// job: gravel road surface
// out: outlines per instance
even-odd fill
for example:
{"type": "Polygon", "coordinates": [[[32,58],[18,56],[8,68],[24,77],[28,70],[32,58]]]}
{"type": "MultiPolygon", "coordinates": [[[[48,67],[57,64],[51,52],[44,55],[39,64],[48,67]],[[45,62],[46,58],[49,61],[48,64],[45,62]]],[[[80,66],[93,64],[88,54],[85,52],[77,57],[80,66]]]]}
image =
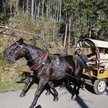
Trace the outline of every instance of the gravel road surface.
{"type": "MultiPolygon", "coordinates": [[[[36,108],[108,108],[108,94],[106,92],[102,95],[96,95],[92,93],[86,89],[82,90],[80,90],[80,94],[77,100],[78,101],[75,101],[71,100],[71,96],[69,92],[65,89],[60,90],[62,89],[57,88],[57,89],[59,93],[59,100],[57,102],[53,102],[53,98],[52,95],[47,95],[46,97],[45,92],[43,92],[38,101],[37,106],[36,108]]],[[[33,99],[35,91],[35,89],[30,89],[26,96],[22,98],[19,97],[19,96],[21,92],[21,91],[10,92],[0,93],[0,108],[29,108],[30,105],[33,99]]]]}

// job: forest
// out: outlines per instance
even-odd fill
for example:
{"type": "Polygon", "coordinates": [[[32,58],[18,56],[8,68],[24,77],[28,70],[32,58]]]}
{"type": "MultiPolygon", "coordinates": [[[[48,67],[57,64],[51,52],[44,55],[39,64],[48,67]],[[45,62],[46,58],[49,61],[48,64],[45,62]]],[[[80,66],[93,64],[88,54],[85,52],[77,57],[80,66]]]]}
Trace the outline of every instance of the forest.
{"type": "MultiPolygon", "coordinates": [[[[104,40],[108,40],[108,0],[0,0],[0,61],[1,65],[0,67],[1,69],[4,65],[8,65],[4,58],[2,52],[5,47],[11,42],[12,42],[12,38],[17,38],[22,37],[29,43],[31,43],[45,49],[46,47],[52,53],[65,53],[67,54],[72,53],[74,47],[76,42],[80,39],[83,38],[90,38],[104,40]]],[[[2,70],[0,74],[0,81],[4,81],[4,80],[7,73],[6,71],[4,75],[4,70],[2,70]]],[[[8,73],[8,77],[12,79],[13,80],[12,74],[8,73]]]]}
{"type": "MultiPolygon", "coordinates": [[[[96,32],[98,36],[92,38],[98,38],[103,39],[107,38],[108,30],[107,32],[108,14],[108,1],[106,0],[1,0],[0,3],[0,24],[8,24],[13,22],[9,22],[9,19],[19,17],[24,17],[25,13],[26,15],[26,21],[27,19],[31,22],[32,21],[36,22],[43,21],[44,24],[45,20],[47,22],[51,20],[55,25],[57,28],[52,34],[55,32],[58,37],[61,36],[63,39],[63,47],[66,47],[66,43],[70,44],[67,46],[70,46],[71,38],[76,38],[74,37],[80,38],[80,36],[86,33],[90,34],[89,33],[89,31],[96,31],[96,32]]],[[[15,22],[14,22],[16,26],[17,28],[17,23],[15,22]]],[[[91,38],[92,37],[88,35],[88,37],[89,37],[91,38]]],[[[18,20],[19,20],[20,23],[20,19],[15,19],[18,20]]]]}

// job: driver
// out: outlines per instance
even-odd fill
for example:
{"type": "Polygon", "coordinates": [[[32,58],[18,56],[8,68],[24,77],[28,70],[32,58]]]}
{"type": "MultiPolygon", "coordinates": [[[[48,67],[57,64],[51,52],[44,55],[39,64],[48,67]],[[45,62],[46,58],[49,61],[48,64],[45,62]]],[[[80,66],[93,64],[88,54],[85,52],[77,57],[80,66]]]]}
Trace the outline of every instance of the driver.
{"type": "Polygon", "coordinates": [[[96,50],[97,49],[93,48],[92,47],[91,52],[88,56],[87,54],[88,60],[87,65],[90,66],[96,65],[96,61],[97,55],[96,50]]]}
{"type": "Polygon", "coordinates": [[[84,54],[82,52],[80,48],[76,48],[75,55],[77,56],[82,60],[83,64],[84,67],[87,68],[88,57],[84,54]]]}

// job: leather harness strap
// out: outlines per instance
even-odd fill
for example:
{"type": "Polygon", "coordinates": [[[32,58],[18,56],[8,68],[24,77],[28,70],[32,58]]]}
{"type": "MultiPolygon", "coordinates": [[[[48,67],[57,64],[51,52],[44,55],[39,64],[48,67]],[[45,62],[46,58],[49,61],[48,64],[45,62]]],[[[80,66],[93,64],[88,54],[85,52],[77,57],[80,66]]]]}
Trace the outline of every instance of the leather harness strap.
{"type": "Polygon", "coordinates": [[[36,66],[35,64],[35,70],[37,70],[42,66],[43,62],[45,62],[47,60],[48,56],[49,55],[47,51],[44,51],[40,57],[38,58],[39,62],[36,66]]]}

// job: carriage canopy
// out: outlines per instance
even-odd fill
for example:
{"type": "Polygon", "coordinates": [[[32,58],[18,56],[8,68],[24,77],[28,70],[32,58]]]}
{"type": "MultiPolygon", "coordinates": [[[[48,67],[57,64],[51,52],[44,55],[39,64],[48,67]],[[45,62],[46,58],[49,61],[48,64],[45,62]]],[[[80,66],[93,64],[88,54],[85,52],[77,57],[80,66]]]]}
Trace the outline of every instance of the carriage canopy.
{"type": "Polygon", "coordinates": [[[90,39],[86,38],[88,39],[79,40],[76,46],[77,48],[80,47],[87,47],[92,48],[92,47],[105,48],[107,49],[108,47],[108,42],[106,41],[99,40],[91,39],[90,39]]]}

